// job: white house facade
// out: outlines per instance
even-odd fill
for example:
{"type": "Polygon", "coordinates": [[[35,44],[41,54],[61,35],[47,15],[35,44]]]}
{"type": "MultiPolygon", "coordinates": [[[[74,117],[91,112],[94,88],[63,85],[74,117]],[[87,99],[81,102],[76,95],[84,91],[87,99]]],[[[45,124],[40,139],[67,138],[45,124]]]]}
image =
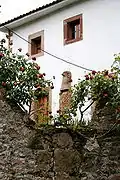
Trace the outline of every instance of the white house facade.
{"type": "Polygon", "coordinates": [[[22,53],[26,54],[27,51],[33,56],[37,57],[37,62],[41,67],[41,71],[46,73],[46,78],[53,80],[54,86],[55,87],[52,91],[52,109],[54,114],[59,108],[59,95],[61,83],[61,74],[65,71],[71,71],[72,74],[73,84],[77,82],[78,78],[81,78],[84,74],[90,72],[62,61],[63,60],[58,59],[61,58],[73,63],[84,67],[91,70],[97,70],[108,69],[111,65],[113,61],[115,54],[120,52],[120,23],[119,25],[120,17],[120,0],[57,0],[50,4],[42,7],[38,10],[31,11],[31,12],[19,17],[1,24],[0,26],[0,30],[6,33],[8,33],[5,26],[11,29],[22,37],[27,40],[25,41],[15,34],[13,32],[12,41],[13,39],[12,51],[17,52],[18,47],[23,49],[22,53]],[[31,48],[31,44],[27,42],[28,41],[35,45],[31,48]],[[51,56],[50,54],[57,56],[58,58],[51,56]],[[55,76],[55,79],[52,77],[55,76]]]}

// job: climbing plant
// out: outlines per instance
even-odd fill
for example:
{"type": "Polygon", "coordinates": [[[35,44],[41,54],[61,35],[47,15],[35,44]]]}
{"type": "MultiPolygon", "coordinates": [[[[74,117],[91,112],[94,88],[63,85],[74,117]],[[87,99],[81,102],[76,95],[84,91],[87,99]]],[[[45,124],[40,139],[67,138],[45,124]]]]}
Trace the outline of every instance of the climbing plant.
{"type": "Polygon", "coordinates": [[[94,104],[99,105],[99,108],[108,107],[116,114],[116,118],[119,119],[120,117],[120,54],[116,55],[115,54],[115,58],[110,70],[96,71],[94,70],[87,74],[85,76],[83,79],[79,79],[77,84],[75,84],[73,88],[71,90],[72,92],[71,105],[69,109],[66,108],[64,112],[61,113],[60,110],[55,118],[56,124],[61,124],[66,126],[68,124],[79,124],[84,125],[85,121],[84,120],[84,115],[89,108],[94,104]],[[79,114],[81,115],[79,117],[78,113],[79,114]]]}
{"type": "Polygon", "coordinates": [[[27,52],[26,55],[21,55],[21,53],[22,49],[20,47],[18,50],[19,53],[17,54],[12,54],[9,50],[4,47],[5,40],[3,39],[0,44],[0,89],[5,89],[5,94],[6,98],[10,100],[14,100],[16,102],[20,105],[30,105],[31,101],[37,99],[37,96],[41,97],[47,94],[46,87],[50,86],[51,85],[51,81],[45,79],[45,73],[41,73],[40,71],[40,67],[36,62],[35,63],[36,59],[34,56],[31,61],[27,52]],[[39,89],[39,94],[37,90],[37,95],[35,89],[39,89]]]}
{"type": "Polygon", "coordinates": [[[89,107],[91,107],[94,102],[96,102],[99,106],[103,107],[104,106],[110,106],[115,112],[118,119],[120,116],[120,55],[115,55],[115,59],[112,65],[110,70],[99,71],[97,72],[93,70],[93,71],[85,75],[84,79],[78,81],[78,82],[72,89],[72,96],[71,107],[70,111],[74,117],[75,115],[76,117],[76,113],[78,109],[79,109],[81,116],[80,122],[81,120],[82,122],[84,113],[89,107]]]}

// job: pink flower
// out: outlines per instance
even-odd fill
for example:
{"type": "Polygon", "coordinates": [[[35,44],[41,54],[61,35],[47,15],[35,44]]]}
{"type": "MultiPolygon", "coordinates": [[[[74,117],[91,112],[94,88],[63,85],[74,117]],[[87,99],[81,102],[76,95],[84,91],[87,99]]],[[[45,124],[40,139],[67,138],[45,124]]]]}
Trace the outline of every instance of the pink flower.
{"type": "Polygon", "coordinates": [[[92,76],[90,76],[90,80],[91,80],[95,77],[92,76]]]}
{"type": "Polygon", "coordinates": [[[39,74],[39,78],[42,78],[43,76],[43,74],[39,74]]]}
{"type": "Polygon", "coordinates": [[[104,93],[104,97],[107,97],[109,95],[106,93],[104,93]]]}
{"type": "Polygon", "coordinates": [[[35,67],[38,71],[40,68],[40,66],[36,64],[35,67]]]}
{"type": "Polygon", "coordinates": [[[105,70],[104,72],[104,76],[107,76],[108,74],[108,70],[105,70]]]}
{"type": "Polygon", "coordinates": [[[6,87],[4,86],[6,86],[6,82],[2,82],[2,86],[6,87]]]}
{"type": "Polygon", "coordinates": [[[93,69],[92,74],[95,75],[96,73],[95,69],[94,71],[93,69]]]}
{"type": "Polygon", "coordinates": [[[17,82],[14,82],[14,86],[17,86],[17,82]]]}
{"type": "Polygon", "coordinates": [[[87,75],[85,75],[86,80],[89,80],[89,76],[87,75]]]}
{"type": "Polygon", "coordinates": [[[0,58],[1,58],[5,55],[3,53],[0,53],[0,58]]]}
{"type": "Polygon", "coordinates": [[[37,78],[42,78],[43,76],[43,74],[37,74],[37,76],[36,74],[37,78]]]}
{"type": "Polygon", "coordinates": [[[20,72],[21,70],[22,72],[26,69],[25,68],[21,66],[20,68],[20,72]]]}
{"type": "Polygon", "coordinates": [[[118,107],[117,110],[117,112],[120,112],[120,107],[118,107]]]}

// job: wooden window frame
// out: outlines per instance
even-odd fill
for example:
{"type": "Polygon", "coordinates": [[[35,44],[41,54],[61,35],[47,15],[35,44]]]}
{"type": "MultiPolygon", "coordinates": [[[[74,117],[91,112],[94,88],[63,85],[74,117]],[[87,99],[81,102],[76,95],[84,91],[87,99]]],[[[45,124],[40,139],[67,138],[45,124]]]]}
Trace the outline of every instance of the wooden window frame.
{"type": "Polygon", "coordinates": [[[39,57],[44,55],[44,51],[43,52],[42,50],[44,50],[44,34],[44,30],[37,32],[28,36],[28,40],[30,43],[28,45],[28,53],[30,54],[30,58],[35,57],[39,57]],[[41,47],[42,51],[41,49],[41,52],[40,52],[36,54],[31,54],[31,50],[32,46],[31,48],[32,44],[32,40],[37,39],[35,38],[39,38],[40,36],[41,40],[41,47]]]}
{"type": "MultiPolygon", "coordinates": [[[[75,16],[64,20],[64,45],[70,44],[75,42],[83,40],[83,15],[81,14],[76,16],[75,16]],[[70,25],[68,24],[73,23],[76,21],[79,20],[80,22],[79,26],[80,24],[80,35],[78,36],[77,34],[77,37],[74,39],[68,39],[68,35],[70,30],[69,27],[70,25]]],[[[78,35],[79,30],[77,29],[77,33],[78,35]]],[[[78,26],[76,27],[78,28],[78,26]]]]}

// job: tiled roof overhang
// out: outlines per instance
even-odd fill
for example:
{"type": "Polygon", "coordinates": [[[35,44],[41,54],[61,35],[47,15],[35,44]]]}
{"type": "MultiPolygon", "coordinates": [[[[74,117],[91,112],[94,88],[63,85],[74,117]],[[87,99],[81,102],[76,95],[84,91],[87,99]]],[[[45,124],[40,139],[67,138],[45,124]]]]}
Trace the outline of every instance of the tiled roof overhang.
{"type": "Polygon", "coordinates": [[[56,10],[62,9],[63,8],[68,5],[72,4],[78,1],[82,1],[80,0],[56,0],[48,4],[44,5],[29,12],[16,17],[12,19],[0,24],[0,31],[5,32],[8,30],[4,27],[6,26],[13,29],[22,25],[29,22],[39,18],[55,11],[56,10]]]}

